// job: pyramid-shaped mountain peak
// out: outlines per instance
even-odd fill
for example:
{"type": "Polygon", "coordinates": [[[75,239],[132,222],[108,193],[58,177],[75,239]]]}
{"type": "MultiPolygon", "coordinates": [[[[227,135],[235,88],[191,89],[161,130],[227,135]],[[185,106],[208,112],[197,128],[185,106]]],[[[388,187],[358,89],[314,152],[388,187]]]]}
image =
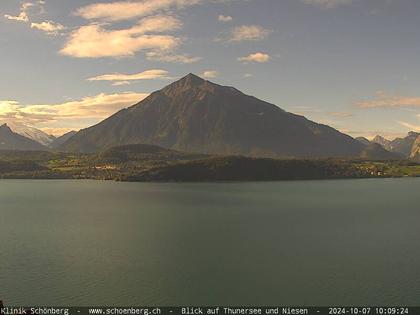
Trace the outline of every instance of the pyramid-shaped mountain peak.
{"type": "Polygon", "coordinates": [[[156,92],[132,107],[119,112],[93,127],[83,130],[69,139],[60,149],[67,151],[86,152],[98,152],[114,146],[129,144],[150,144],[183,151],[227,155],[237,154],[254,156],[283,157],[309,157],[358,156],[365,146],[360,142],[329,127],[317,124],[299,116],[288,113],[276,106],[245,94],[231,87],[223,86],[207,81],[193,74],[188,75],[156,92]]]}
{"type": "Polygon", "coordinates": [[[198,76],[194,74],[191,73],[187,75],[167,86],[162,90],[182,89],[183,90],[195,88],[201,86],[207,82],[207,81],[198,76]]]}

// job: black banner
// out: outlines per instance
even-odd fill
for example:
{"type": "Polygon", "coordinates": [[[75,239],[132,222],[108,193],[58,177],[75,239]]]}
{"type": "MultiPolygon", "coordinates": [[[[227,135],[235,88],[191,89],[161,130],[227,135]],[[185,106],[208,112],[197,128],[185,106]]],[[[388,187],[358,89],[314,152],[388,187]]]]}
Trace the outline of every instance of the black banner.
{"type": "Polygon", "coordinates": [[[263,307],[221,306],[205,307],[38,307],[11,307],[3,306],[0,310],[0,315],[92,315],[182,315],[263,315],[343,315],[347,314],[354,315],[403,315],[407,314],[414,315],[420,315],[420,307],[380,307],[376,306],[348,307],[277,307],[279,306],[263,307]]]}

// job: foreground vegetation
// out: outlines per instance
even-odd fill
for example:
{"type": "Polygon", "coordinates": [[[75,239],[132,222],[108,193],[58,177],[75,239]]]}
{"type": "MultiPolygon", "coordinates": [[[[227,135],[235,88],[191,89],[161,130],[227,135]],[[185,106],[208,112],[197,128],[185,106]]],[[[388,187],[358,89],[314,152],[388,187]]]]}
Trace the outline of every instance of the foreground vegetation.
{"type": "Polygon", "coordinates": [[[185,153],[148,145],[132,145],[113,148],[99,154],[83,154],[40,151],[36,152],[8,151],[0,151],[0,178],[53,179],[93,179],[127,181],[257,181],[280,180],[325,179],[358,178],[399,177],[409,176],[414,177],[420,176],[420,164],[404,160],[379,161],[326,159],[318,160],[253,158],[237,156],[213,156],[185,153]]]}

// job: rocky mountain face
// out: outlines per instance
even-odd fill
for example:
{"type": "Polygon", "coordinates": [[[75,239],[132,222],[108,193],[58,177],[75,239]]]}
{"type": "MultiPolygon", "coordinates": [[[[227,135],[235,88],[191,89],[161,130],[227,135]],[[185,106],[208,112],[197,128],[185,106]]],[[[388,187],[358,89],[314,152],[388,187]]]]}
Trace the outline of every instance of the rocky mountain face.
{"type": "Polygon", "coordinates": [[[380,136],[375,137],[372,142],[379,144],[387,150],[391,152],[402,154],[404,157],[408,158],[412,154],[413,146],[416,140],[420,135],[420,133],[414,132],[409,132],[407,136],[403,138],[397,138],[393,140],[388,140],[380,136]]]}
{"type": "Polygon", "coordinates": [[[120,111],[97,125],[80,131],[59,147],[65,151],[88,152],[101,151],[115,146],[129,144],[152,144],[183,151],[225,155],[234,154],[269,157],[357,157],[365,149],[365,145],[354,139],[328,126],[315,123],[302,116],[289,113],[274,105],[245,94],[232,87],[222,86],[204,80],[192,74],[190,74],[180,80],[154,93],[136,105],[120,111]]]}
{"type": "Polygon", "coordinates": [[[380,145],[385,149],[389,151],[391,151],[392,150],[391,141],[379,135],[378,135],[370,142],[375,143],[376,143],[380,145]]]}
{"type": "Polygon", "coordinates": [[[420,136],[418,136],[412,147],[412,149],[411,153],[410,158],[414,159],[416,161],[420,162],[420,136]]]}
{"type": "Polygon", "coordinates": [[[41,150],[46,150],[46,147],[35,141],[12,131],[10,127],[6,124],[0,125],[0,150],[24,150],[28,151],[41,150]]]}

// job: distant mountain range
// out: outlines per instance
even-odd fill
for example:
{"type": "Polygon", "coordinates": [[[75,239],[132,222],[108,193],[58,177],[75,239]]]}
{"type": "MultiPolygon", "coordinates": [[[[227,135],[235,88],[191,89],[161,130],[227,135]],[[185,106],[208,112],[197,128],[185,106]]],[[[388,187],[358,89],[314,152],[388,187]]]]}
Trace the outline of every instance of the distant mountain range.
{"type": "Polygon", "coordinates": [[[86,153],[101,152],[117,146],[136,144],[155,145],[169,149],[193,153],[219,155],[242,155],[254,157],[313,158],[341,157],[346,158],[381,159],[420,158],[420,133],[411,132],[407,137],[391,141],[379,136],[371,141],[365,138],[355,139],[328,126],[316,123],[305,118],[285,111],[277,106],[247,95],[232,87],[218,85],[191,74],[155,92],[139,103],[120,111],[96,125],[78,132],[73,131],[57,138],[35,128],[15,123],[2,124],[0,131],[0,150],[53,150],[86,153]]]}
{"type": "Polygon", "coordinates": [[[0,125],[0,150],[44,150],[47,148],[40,143],[19,134],[12,131],[10,127],[6,124],[0,125]]]}
{"type": "Polygon", "coordinates": [[[21,135],[33,140],[45,146],[47,146],[54,142],[56,138],[55,137],[44,132],[36,128],[27,126],[26,125],[14,122],[7,122],[7,126],[14,132],[21,135]]]}
{"type": "Polygon", "coordinates": [[[403,158],[418,158],[420,150],[420,133],[414,132],[409,132],[407,136],[403,138],[397,138],[393,140],[389,140],[379,135],[375,137],[372,141],[362,137],[356,139],[365,144],[374,143],[379,145],[388,151],[399,155],[403,158]]]}
{"type": "Polygon", "coordinates": [[[30,151],[37,150],[45,150],[58,148],[61,145],[77,132],[75,131],[69,132],[59,137],[57,137],[48,134],[34,127],[27,126],[23,124],[14,122],[8,122],[0,125],[1,129],[0,138],[0,150],[26,150],[30,151]]]}
{"type": "Polygon", "coordinates": [[[162,146],[166,148],[190,152],[224,155],[240,154],[249,156],[270,157],[358,157],[371,154],[377,151],[383,151],[382,148],[369,149],[366,145],[328,126],[315,123],[303,117],[285,111],[274,105],[245,94],[232,87],[220,86],[190,74],[185,77],[152,94],[144,100],[133,106],[122,110],[94,126],[80,131],[61,146],[60,150],[80,152],[96,152],[120,145],[143,143],[162,146]]]}

